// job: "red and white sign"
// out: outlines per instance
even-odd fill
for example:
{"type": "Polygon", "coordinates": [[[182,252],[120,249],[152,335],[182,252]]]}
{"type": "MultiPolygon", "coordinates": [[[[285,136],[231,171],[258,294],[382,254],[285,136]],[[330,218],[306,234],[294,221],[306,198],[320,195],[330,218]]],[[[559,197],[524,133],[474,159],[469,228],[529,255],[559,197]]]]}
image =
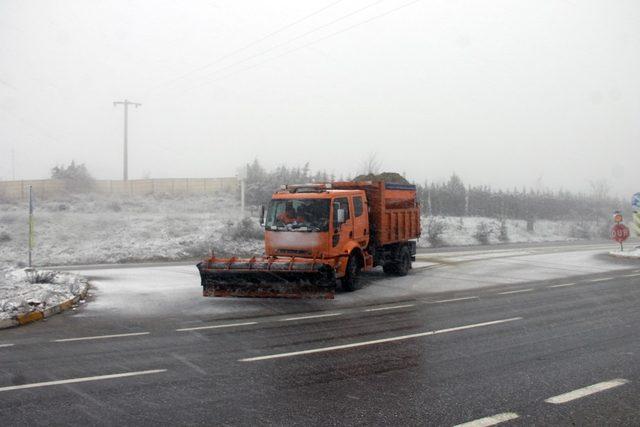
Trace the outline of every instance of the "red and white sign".
{"type": "Polygon", "coordinates": [[[630,229],[623,224],[619,223],[615,225],[614,225],[611,231],[611,238],[619,243],[621,243],[625,241],[629,238],[630,234],[630,229]]]}

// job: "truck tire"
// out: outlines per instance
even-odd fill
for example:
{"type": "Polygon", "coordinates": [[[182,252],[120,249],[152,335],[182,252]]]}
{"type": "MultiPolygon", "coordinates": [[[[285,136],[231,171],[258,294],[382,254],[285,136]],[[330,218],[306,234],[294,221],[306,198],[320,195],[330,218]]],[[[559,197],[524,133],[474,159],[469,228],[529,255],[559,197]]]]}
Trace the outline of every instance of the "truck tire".
{"type": "Polygon", "coordinates": [[[397,268],[396,263],[392,262],[388,262],[384,264],[383,265],[383,272],[388,275],[396,275],[397,273],[397,268]]]}
{"type": "Polygon", "coordinates": [[[359,281],[360,267],[357,259],[355,255],[351,254],[349,257],[346,269],[345,276],[341,280],[342,289],[345,291],[350,292],[354,291],[359,288],[359,281]]]}
{"type": "Polygon", "coordinates": [[[406,276],[412,268],[411,263],[411,253],[407,247],[403,247],[399,254],[399,260],[396,265],[397,275],[400,276],[406,276]]]}

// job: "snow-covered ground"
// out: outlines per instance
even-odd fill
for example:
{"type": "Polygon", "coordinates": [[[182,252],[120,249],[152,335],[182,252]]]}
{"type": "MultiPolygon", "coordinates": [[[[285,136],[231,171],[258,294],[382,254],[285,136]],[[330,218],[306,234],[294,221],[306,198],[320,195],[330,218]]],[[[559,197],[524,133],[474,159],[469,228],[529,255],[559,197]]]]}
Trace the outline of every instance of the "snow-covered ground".
{"type": "MultiPolygon", "coordinates": [[[[211,248],[218,255],[240,254],[238,255],[263,254],[262,233],[255,218],[247,220],[245,226],[239,226],[239,210],[237,198],[227,195],[157,196],[137,197],[114,197],[87,194],[70,196],[56,200],[37,200],[35,208],[35,246],[33,257],[35,266],[136,262],[163,260],[171,261],[194,259],[206,256],[211,248]]],[[[477,245],[482,243],[478,231],[483,228],[487,243],[559,241],[586,238],[597,238],[608,232],[607,224],[579,221],[535,221],[533,232],[527,232],[526,221],[506,220],[503,228],[497,219],[472,217],[436,217],[423,220],[423,236],[418,244],[422,247],[456,245],[477,245]],[[443,229],[438,244],[433,245],[429,238],[430,230],[437,222],[443,229]]],[[[27,257],[27,207],[25,202],[18,203],[0,202],[0,265],[23,265],[27,257]]]]}
{"type": "Polygon", "coordinates": [[[479,217],[432,217],[422,219],[423,233],[418,245],[423,247],[481,245],[482,235],[486,235],[488,244],[508,243],[525,243],[595,239],[607,237],[610,225],[605,222],[587,221],[557,221],[539,220],[534,222],[534,228],[533,232],[527,231],[527,221],[506,219],[503,225],[498,219],[479,217]],[[433,238],[433,233],[429,228],[440,227],[442,231],[436,243],[433,238]]]}
{"type": "Polygon", "coordinates": [[[1,268],[0,273],[0,320],[15,318],[17,315],[37,310],[42,311],[47,308],[55,306],[82,294],[87,290],[88,285],[86,279],[75,274],[47,271],[28,272],[22,269],[1,268]]]}
{"type": "MultiPolygon", "coordinates": [[[[33,257],[35,266],[104,263],[116,263],[141,261],[194,259],[206,256],[211,248],[215,249],[217,254],[233,253],[246,254],[263,252],[263,245],[257,221],[249,222],[244,230],[258,238],[248,238],[238,231],[238,209],[236,200],[229,197],[205,196],[171,197],[111,197],[91,195],[70,196],[64,200],[36,202],[35,217],[35,246],[33,257]]],[[[0,204],[0,265],[22,265],[27,257],[28,230],[26,203],[12,204],[0,204]]]]}
{"type": "Polygon", "coordinates": [[[621,258],[640,259],[640,246],[635,248],[630,248],[623,251],[617,250],[609,252],[611,254],[610,255],[621,258]]]}

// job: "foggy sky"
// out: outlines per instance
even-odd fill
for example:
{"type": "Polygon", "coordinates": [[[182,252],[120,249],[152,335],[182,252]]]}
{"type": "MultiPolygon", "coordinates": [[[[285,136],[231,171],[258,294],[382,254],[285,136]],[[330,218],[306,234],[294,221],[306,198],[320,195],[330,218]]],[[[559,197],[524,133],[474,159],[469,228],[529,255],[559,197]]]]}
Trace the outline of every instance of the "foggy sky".
{"type": "Polygon", "coordinates": [[[311,168],[351,176],[370,153],[376,153],[385,170],[402,172],[417,182],[445,180],[454,170],[468,183],[508,189],[527,187],[589,191],[589,181],[607,179],[618,196],[640,191],[640,1],[537,0],[523,1],[384,0],[260,1],[72,1],[0,0],[0,179],[12,179],[11,150],[15,151],[17,179],[48,178],[50,167],[73,160],[86,163],[96,178],[119,179],[122,175],[123,109],[111,103],[127,99],[144,104],[130,112],[130,178],[232,176],[241,163],[257,158],[266,166],[311,164],[311,168]],[[326,10],[302,19],[325,6],[326,10]]]}

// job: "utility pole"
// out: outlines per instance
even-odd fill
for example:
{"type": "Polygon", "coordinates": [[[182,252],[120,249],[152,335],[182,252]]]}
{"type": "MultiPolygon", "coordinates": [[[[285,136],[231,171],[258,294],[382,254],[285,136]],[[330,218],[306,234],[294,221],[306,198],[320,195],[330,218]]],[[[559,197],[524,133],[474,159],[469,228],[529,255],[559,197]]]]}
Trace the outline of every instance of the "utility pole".
{"type": "Polygon", "coordinates": [[[120,105],[124,105],[124,139],[123,162],[123,180],[126,181],[128,180],[128,108],[130,104],[136,107],[136,108],[142,105],[139,103],[131,102],[126,99],[123,101],[119,101],[113,102],[114,106],[120,105]]]}
{"type": "Polygon", "coordinates": [[[33,238],[34,232],[33,211],[34,213],[33,202],[33,196],[32,194],[33,190],[32,185],[29,185],[28,191],[29,203],[29,218],[28,223],[29,227],[28,246],[28,267],[32,269],[32,255],[34,239],[33,238]]]}
{"type": "Polygon", "coordinates": [[[15,181],[15,149],[12,148],[11,152],[12,160],[12,180],[15,181]]]}

